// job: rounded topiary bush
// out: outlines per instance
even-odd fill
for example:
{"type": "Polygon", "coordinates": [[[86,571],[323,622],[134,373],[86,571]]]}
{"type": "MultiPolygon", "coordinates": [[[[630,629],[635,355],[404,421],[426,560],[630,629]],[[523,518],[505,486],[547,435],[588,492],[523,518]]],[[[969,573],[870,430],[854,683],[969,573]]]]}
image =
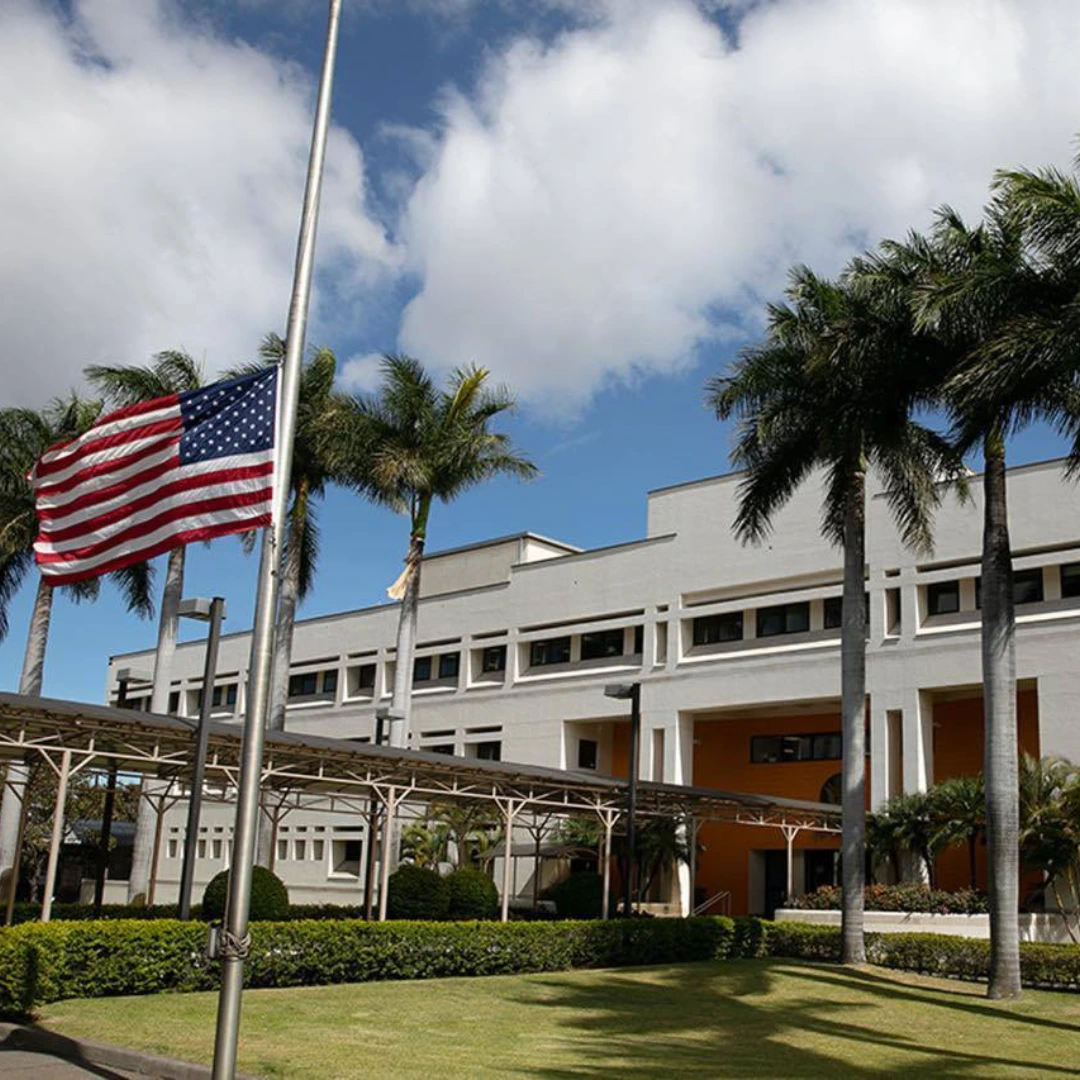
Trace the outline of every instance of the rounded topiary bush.
{"type": "Polygon", "coordinates": [[[493,919],[499,913],[499,894],[494,882],[484,873],[478,869],[470,867],[462,867],[454,871],[445,879],[449,889],[449,906],[448,911],[450,919],[471,920],[493,919]]]}
{"type": "MultiPolygon", "coordinates": [[[[253,921],[280,921],[289,918],[289,901],[287,888],[280,878],[264,867],[254,866],[253,871],[249,919],[253,921]]],[[[228,887],[229,871],[221,871],[207,885],[203,895],[202,916],[207,921],[221,919],[224,915],[228,887]]]]}
{"type": "Polygon", "coordinates": [[[436,871],[407,864],[402,866],[389,877],[387,896],[387,916],[392,919],[421,920],[441,920],[447,917],[450,898],[449,884],[436,871]]]}
{"type": "Polygon", "coordinates": [[[601,916],[603,896],[603,880],[600,874],[593,872],[578,872],[571,875],[554,886],[550,891],[550,897],[554,901],[559,918],[593,919],[601,916]]]}

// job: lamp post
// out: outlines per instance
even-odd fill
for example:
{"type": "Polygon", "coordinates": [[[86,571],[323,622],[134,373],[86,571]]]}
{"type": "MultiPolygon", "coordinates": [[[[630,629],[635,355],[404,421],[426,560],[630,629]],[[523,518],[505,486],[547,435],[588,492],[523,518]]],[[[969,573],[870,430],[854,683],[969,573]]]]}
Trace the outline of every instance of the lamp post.
{"type": "MultiPolygon", "coordinates": [[[[95,918],[100,917],[103,904],[112,824],[114,813],[117,778],[117,768],[115,762],[111,762],[109,768],[99,840],[98,864],[96,869],[93,912],[95,918]]],[[[118,694],[117,708],[129,708],[127,697],[129,683],[151,683],[153,678],[152,672],[125,666],[117,671],[118,694]]]]}
{"type": "Polygon", "coordinates": [[[635,862],[636,844],[635,824],[639,762],[640,724],[640,683],[611,684],[604,687],[605,697],[621,700],[629,700],[631,704],[631,723],[627,804],[627,863],[624,878],[624,918],[632,915],[632,881],[635,862]]]}
{"type": "Polygon", "coordinates": [[[192,891],[206,757],[219,643],[222,623],[225,616],[225,600],[221,597],[214,597],[211,601],[204,598],[193,598],[181,601],[178,611],[179,616],[209,623],[200,708],[196,738],[196,746],[185,834],[179,896],[179,919],[190,920],[192,891]]]}
{"type": "MultiPolygon", "coordinates": [[[[368,844],[365,855],[364,907],[366,920],[371,922],[374,906],[375,838],[379,830],[379,820],[381,816],[381,809],[373,798],[370,803],[368,844]]],[[[393,721],[402,719],[400,714],[393,712],[390,707],[381,706],[375,709],[376,726],[375,733],[375,745],[384,745],[388,740],[388,728],[393,721]]],[[[383,843],[388,844],[390,838],[383,836],[383,843]]],[[[392,827],[392,822],[387,822],[387,827],[392,827]]]]}

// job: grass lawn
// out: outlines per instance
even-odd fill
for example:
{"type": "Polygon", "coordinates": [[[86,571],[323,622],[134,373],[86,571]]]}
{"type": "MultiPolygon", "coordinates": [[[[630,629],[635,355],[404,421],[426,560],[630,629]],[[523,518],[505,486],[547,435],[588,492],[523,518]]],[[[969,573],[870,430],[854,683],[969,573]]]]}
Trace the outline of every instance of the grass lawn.
{"type": "MultiPolygon", "coordinates": [[[[872,969],[858,972],[781,960],[750,960],[625,970],[245,991],[240,1070],[264,1077],[335,1078],[433,1078],[513,1077],[564,1080],[601,1076],[626,1078],[813,1077],[1006,1077],[1077,1076],[1080,1071],[1080,996],[1029,990],[1018,1004],[986,1002],[982,987],[872,969]]],[[[41,1024],[64,1034],[135,1047],[194,1061],[210,1062],[216,994],[191,994],[59,1002],[43,1010],[41,1024]]]]}

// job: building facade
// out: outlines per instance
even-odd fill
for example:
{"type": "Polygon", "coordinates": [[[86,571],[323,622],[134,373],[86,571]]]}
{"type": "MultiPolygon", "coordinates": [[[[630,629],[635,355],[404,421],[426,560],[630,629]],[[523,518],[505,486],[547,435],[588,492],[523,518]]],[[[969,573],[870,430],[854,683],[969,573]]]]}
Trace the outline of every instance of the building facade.
{"type": "MultiPolygon", "coordinates": [[[[641,778],[818,801],[838,801],[841,553],[820,538],[820,486],[809,482],[779,514],[767,544],[745,547],[732,536],[740,477],[732,474],[650,492],[645,538],[587,552],[528,533],[425,557],[409,746],[451,754],[627,775],[629,734],[626,703],[603,696],[605,683],[641,682],[641,778]]],[[[936,518],[934,554],[920,557],[903,548],[882,495],[871,496],[867,518],[869,804],[982,768],[982,715],[978,602],[982,509],[977,478],[967,503],[949,493],[936,518]]],[[[1080,502],[1055,461],[1010,470],[1009,498],[1016,579],[1019,725],[1022,750],[1080,760],[1080,671],[1080,502]]],[[[287,730],[365,741],[373,739],[376,707],[390,703],[398,605],[386,605],[298,622],[290,671],[287,730]]],[[[721,897],[731,913],[771,913],[785,890],[785,838],[773,829],[707,823],[702,829],[694,882],[684,866],[662,897],[684,911],[721,897]]],[[[282,820],[276,837],[275,866],[298,901],[356,902],[362,887],[366,835],[362,819],[344,821],[312,811],[295,811],[282,820]]],[[[215,719],[242,718],[250,634],[223,637],[213,695],[215,719]]],[[[837,838],[804,832],[795,838],[795,888],[798,893],[836,879],[837,838]]],[[[176,650],[169,711],[195,717],[202,692],[203,642],[192,642],[176,650]]],[[[231,810],[210,804],[199,840],[196,881],[206,881],[228,861],[231,810]]],[[[183,835],[183,807],[178,805],[165,816],[158,862],[158,900],[175,896],[183,835]]],[[[118,668],[152,666],[150,650],[111,658],[106,694],[116,701],[118,668]]],[[[938,868],[944,886],[967,884],[965,858],[948,852],[938,868]]],[[[528,892],[528,875],[519,875],[515,887],[528,892]]]]}

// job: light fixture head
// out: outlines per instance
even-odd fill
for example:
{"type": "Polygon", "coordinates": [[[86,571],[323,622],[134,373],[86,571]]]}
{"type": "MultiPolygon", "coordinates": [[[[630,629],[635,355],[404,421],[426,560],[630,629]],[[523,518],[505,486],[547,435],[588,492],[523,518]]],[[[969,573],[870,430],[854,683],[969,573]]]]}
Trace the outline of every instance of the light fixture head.
{"type": "MultiPolygon", "coordinates": [[[[178,609],[178,616],[188,618],[200,621],[209,621],[211,617],[213,600],[203,597],[194,597],[181,600],[178,609]]],[[[221,600],[221,610],[223,620],[225,616],[225,609],[224,600],[221,600]]]]}
{"type": "Polygon", "coordinates": [[[604,695],[607,697],[620,700],[628,700],[632,699],[638,684],[609,684],[604,686],[604,695]]]}

